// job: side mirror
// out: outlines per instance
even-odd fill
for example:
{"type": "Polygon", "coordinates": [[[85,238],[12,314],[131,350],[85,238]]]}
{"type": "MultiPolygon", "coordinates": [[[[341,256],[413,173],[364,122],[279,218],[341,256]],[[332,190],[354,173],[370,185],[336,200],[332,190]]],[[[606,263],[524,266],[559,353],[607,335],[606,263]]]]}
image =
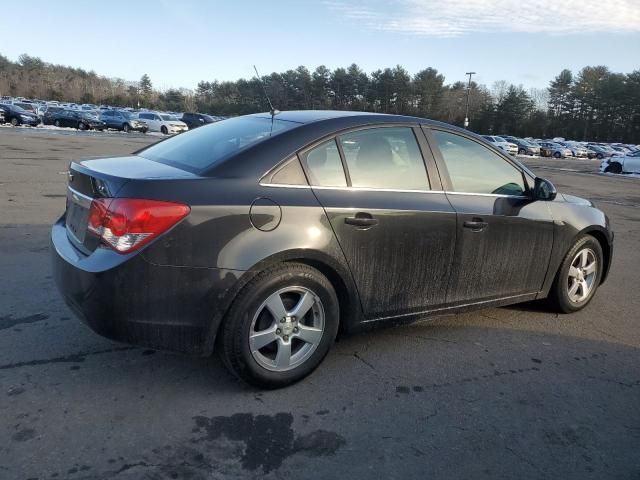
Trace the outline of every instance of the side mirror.
{"type": "Polygon", "coordinates": [[[551,201],[555,199],[557,195],[557,191],[554,185],[548,180],[536,176],[533,193],[534,199],[538,200],[547,201],[551,201]]]}

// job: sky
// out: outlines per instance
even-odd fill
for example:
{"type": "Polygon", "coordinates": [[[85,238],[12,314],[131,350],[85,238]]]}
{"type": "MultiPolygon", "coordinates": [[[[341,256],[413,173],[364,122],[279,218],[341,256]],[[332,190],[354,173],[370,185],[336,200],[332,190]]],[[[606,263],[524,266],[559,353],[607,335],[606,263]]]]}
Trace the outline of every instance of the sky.
{"type": "Polygon", "coordinates": [[[200,80],[234,80],[252,77],[254,63],[262,75],[305,66],[312,70],[323,64],[331,69],[356,63],[367,72],[400,64],[412,74],[431,66],[444,74],[448,83],[465,79],[465,72],[476,71],[475,82],[489,86],[499,79],[533,88],[544,88],[564,67],[576,72],[586,65],[606,65],[613,71],[627,73],[640,68],[640,0],[372,0],[365,2],[350,0],[135,0],[111,0],[107,2],[31,0],[27,2],[3,2],[3,18],[13,20],[4,22],[0,53],[14,61],[22,53],[40,57],[44,61],[92,70],[103,76],[137,80],[146,72],[156,88],[194,88],[200,80]]]}

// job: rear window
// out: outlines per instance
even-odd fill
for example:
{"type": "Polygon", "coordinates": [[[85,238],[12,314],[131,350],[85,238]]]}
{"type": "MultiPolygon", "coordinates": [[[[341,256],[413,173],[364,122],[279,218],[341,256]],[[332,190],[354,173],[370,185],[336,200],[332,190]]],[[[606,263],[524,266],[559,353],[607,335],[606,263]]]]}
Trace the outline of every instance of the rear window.
{"type": "Polygon", "coordinates": [[[142,157],[171,165],[189,171],[197,173],[240,151],[245,148],[280,132],[299,126],[298,123],[267,118],[245,116],[226,120],[210,124],[181,134],[156,144],[138,153],[142,157]]]}

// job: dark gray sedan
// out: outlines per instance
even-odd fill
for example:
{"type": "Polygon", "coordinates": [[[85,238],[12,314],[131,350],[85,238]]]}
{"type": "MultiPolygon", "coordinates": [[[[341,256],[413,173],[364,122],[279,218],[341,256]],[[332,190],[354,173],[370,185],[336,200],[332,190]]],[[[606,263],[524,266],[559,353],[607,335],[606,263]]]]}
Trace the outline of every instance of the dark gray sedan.
{"type": "Polygon", "coordinates": [[[561,313],[584,309],[607,276],[612,257],[613,235],[606,215],[587,200],[557,192],[551,183],[534,175],[521,164],[466,130],[420,118],[351,112],[296,111],[273,114],[255,114],[217,122],[158,143],[126,157],[85,160],[70,164],[66,213],[53,225],[51,239],[56,283],[70,308],[99,334],[122,342],[207,356],[218,350],[229,369],[241,379],[263,388],[283,387],[308,375],[321,363],[339,332],[352,332],[384,324],[406,323],[441,314],[547,298],[561,313]]]}

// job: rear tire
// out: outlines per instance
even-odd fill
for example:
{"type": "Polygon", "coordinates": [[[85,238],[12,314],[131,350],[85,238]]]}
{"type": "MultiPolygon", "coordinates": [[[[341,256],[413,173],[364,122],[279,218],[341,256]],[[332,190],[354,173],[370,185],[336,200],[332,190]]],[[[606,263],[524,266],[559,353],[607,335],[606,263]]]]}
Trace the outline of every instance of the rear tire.
{"type": "Polygon", "coordinates": [[[593,237],[589,235],[585,235],[577,240],[568,252],[560,266],[549,295],[549,301],[554,308],[564,313],[570,313],[578,311],[585,307],[592,299],[600,283],[604,269],[604,262],[602,250],[599,242],[593,237]]]}
{"type": "Polygon", "coordinates": [[[300,380],[308,375],[321,363],[335,340],[339,322],[339,306],[336,294],[330,282],[317,270],[304,264],[287,263],[274,266],[260,273],[247,284],[237,296],[225,318],[218,335],[219,352],[227,368],[240,379],[254,386],[270,389],[284,387],[300,380]]]}

